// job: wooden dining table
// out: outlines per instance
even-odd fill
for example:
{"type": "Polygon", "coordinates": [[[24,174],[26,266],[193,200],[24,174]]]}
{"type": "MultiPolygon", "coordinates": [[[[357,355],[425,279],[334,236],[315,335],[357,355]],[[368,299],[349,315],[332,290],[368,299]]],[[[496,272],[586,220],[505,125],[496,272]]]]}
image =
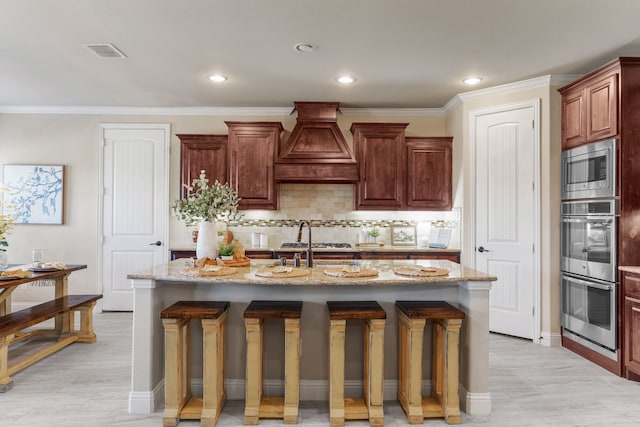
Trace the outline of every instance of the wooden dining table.
{"type": "Polygon", "coordinates": [[[68,295],[68,279],[72,272],[88,268],[84,264],[71,264],[58,268],[32,268],[28,265],[12,265],[7,269],[18,268],[23,271],[30,270],[28,277],[10,276],[0,276],[0,393],[8,391],[13,385],[12,375],[74,342],[92,343],[96,340],[92,324],[92,310],[101,295],[68,295]],[[21,286],[44,280],[54,282],[54,293],[48,301],[13,312],[11,305],[11,297],[14,291],[21,286]],[[81,315],[79,331],[75,327],[74,311],[80,311],[81,315]],[[53,318],[54,328],[40,326],[31,328],[53,318]],[[17,343],[21,343],[14,358],[12,350],[17,343]]]}
{"type": "MultiPolygon", "coordinates": [[[[80,264],[69,264],[63,269],[36,269],[28,277],[5,280],[0,279],[0,317],[11,312],[11,294],[20,286],[43,280],[49,280],[54,281],[54,293],[53,298],[59,298],[68,295],[68,279],[71,273],[79,270],[86,269],[88,265],[80,264]]],[[[63,315],[56,317],[55,329],[62,329],[63,321],[69,322],[70,317],[68,313],[63,314],[63,315]]],[[[13,268],[21,267],[23,265],[9,265],[7,269],[10,270],[13,268]]]]}

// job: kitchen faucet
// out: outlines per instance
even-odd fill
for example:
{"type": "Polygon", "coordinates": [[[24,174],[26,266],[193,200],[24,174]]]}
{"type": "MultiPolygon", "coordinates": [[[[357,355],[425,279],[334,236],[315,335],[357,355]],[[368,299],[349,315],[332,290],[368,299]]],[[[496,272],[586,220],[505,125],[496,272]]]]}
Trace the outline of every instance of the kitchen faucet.
{"type": "Polygon", "coordinates": [[[311,227],[308,221],[302,220],[299,225],[299,228],[296,242],[301,243],[302,232],[303,226],[306,225],[308,229],[308,248],[306,252],[306,267],[308,268],[313,267],[312,239],[311,236],[311,227]]]}

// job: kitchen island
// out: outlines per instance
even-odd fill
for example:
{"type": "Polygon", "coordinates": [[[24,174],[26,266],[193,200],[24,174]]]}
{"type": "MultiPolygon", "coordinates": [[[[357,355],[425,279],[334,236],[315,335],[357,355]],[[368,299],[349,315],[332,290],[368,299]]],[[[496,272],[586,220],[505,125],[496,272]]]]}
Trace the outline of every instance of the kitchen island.
{"type": "MultiPolygon", "coordinates": [[[[159,312],[179,300],[214,300],[230,302],[227,330],[225,383],[228,399],[244,399],[245,356],[246,350],[243,311],[251,300],[299,300],[304,302],[301,323],[302,350],[300,374],[300,400],[326,400],[328,395],[328,317],[326,302],[334,300],[377,300],[386,312],[384,367],[384,400],[395,400],[397,391],[397,324],[394,304],[396,300],[446,300],[466,313],[461,333],[460,400],[462,409],[469,414],[484,415],[489,413],[491,406],[488,385],[488,343],[489,289],[496,278],[445,260],[359,261],[360,267],[379,270],[377,277],[361,278],[337,278],[326,275],[323,270],[336,266],[336,261],[317,261],[307,276],[287,278],[267,278],[256,275],[258,270],[275,265],[273,260],[251,260],[251,266],[238,268],[235,274],[219,278],[186,276],[187,260],[180,259],[144,272],[129,275],[134,291],[132,378],[129,400],[129,413],[150,413],[162,405],[164,377],[164,338],[159,312]],[[413,265],[446,268],[450,274],[440,277],[407,277],[394,273],[394,268],[413,265]]],[[[278,324],[265,326],[265,392],[276,393],[283,388],[282,353],[284,339],[278,324]]],[[[362,330],[347,329],[346,387],[345,395],[362,389],[362,330]]],[[[201,389],[201,347],[200,330],[195,323],[192,329],[192,384],[194,391],[201,389]]]]}

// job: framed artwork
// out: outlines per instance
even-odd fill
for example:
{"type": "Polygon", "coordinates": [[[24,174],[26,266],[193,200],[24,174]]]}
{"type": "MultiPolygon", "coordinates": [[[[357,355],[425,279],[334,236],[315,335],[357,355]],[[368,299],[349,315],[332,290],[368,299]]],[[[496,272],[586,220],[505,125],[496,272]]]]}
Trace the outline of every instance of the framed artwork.
{"type": "Polygon", "coordinates": [[[416,226],[392,226],[391,229],[391,241],[392,245],[397,246],[414,246],[417,244],[416,231],[416,226]]]}
{"type": "Polygon", "coordinates": [[[63,224],[64,191],[64,165],[37,165],[5,164],[3,171],[3,182],[10,190],[4,193],[5,213],[11,214],[17,224],[63,224]]]}

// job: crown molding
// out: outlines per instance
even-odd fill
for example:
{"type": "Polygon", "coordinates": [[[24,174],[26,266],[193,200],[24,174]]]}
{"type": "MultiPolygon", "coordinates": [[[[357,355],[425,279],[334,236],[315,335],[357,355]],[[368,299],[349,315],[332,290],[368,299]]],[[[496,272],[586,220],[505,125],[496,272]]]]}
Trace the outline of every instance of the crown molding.
{"type": "MultiPolygon", "coordinates": [[[[169,107],[165,108],[125,107],[67,106],[0,106],[0,114],[52,114],[75,115],[142,115],[165,116],[287,116],[291,114],[291,108],[273,107],[169,107]]],[[[341,108],[340,112],[345,115],[374,116],[444,116],[444,110],[440,108],[341,108]]]]}
{"type": "MultiPolygon", "coordinates": [[[[87,106],[9,106],[0,106],[0,114],[57,114],[80,115],[105,115],[198,116],[289,116],[292,112],[290,107],[175,107],[157,108],[153,107],[87,106]]],[[[463,103],[477,98],[511,93],[538,87],[563,86],[577,79],[581,75],[547,75],[526,80],[458,94],[451,99],[441,108],[340,108],[340,112],[345,115],[353,116],[443,116],[463,103]]]]}
{"type": "Polygon", "coordinates": [[[541,87],[563,86],[582,76],[579,75],[547,75],[521,81],[468,92],[460,93],[447,102],[443,108],[446,114],[464,102],[483,97],[501,95],[517,92],[524,90],[541,87]]]}
{"type": "Polygon", "coordinates": [[[445,114],[444,109],[440,108],[340,108],[340,110],[344,115],[385,116],[441,116],[445,114]]]}

